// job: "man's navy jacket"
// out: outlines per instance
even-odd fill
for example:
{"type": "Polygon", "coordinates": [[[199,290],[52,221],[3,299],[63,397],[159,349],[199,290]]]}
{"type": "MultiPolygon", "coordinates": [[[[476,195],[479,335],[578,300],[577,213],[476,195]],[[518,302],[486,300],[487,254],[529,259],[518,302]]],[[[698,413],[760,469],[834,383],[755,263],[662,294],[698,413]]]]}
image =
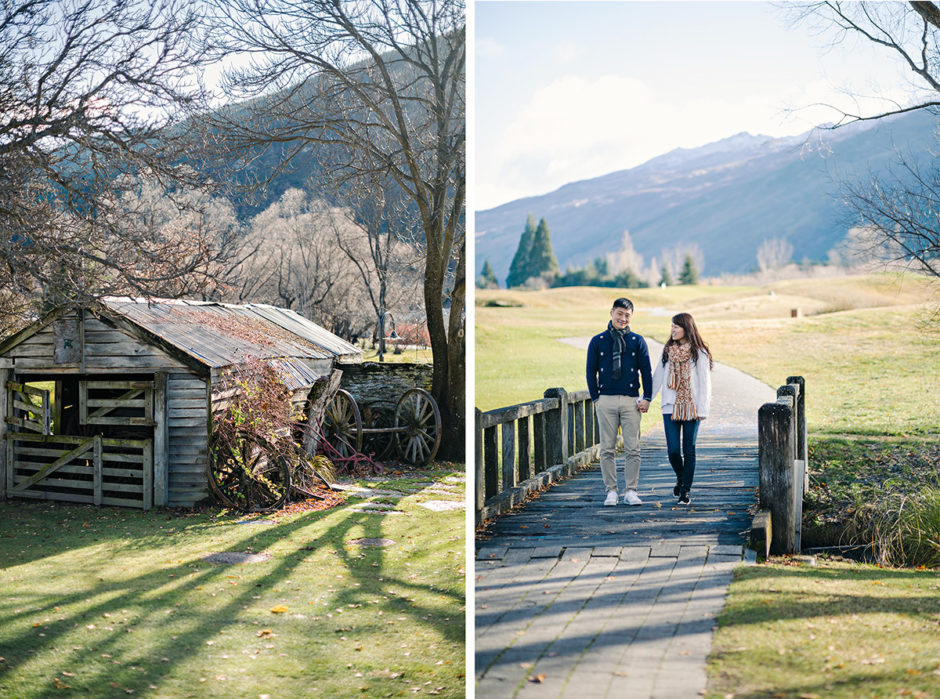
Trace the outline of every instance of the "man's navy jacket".
{"type": "Polygon", "coordinates": [[[624,395],[634,397],[639,397],[640,380],[642,376],[643,394],[644,399],[651,400],[652,385],[651,366],[647,344],[643,337],[633,332],[628,332],[625,336],[625,349],[621,355],[621,376],[619,380],[613,379],[613,340],[609,329],[591,338],[587,353],[586,372],[587,384],[592,401],[596,401],[599,395],[624,395]]]}

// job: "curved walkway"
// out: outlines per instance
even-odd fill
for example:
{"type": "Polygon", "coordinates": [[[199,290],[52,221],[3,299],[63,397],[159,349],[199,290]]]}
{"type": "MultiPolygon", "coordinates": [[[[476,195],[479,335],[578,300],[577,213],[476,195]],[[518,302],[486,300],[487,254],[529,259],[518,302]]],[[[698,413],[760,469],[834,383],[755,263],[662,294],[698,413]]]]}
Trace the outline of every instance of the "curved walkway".
{"type": "MultiPolygon", "coordinates": [[[[716,616],[723,606],[733,567],[740,563],[757,487],[757,411],[761,404],[775,399],[775,391],[747,374],[719,364],[714,369],[711,414],[699,430],[696,474],[691,507],[678,509],[671,491],[676,478],[667,460],[659,415],[645,415],[640,488],[643,507],[603,507],[604,491],[596,465],[559,484],[521,508],[498,519],[478,544],[476,568],[476,697],[695,697],[706,689],[705,666],[716,616]]],[[[589,338],[571,338],[562,341],[586,349],[589,338]]],[[[651,356],[658,357],[662,346],[650,341],[651,356]]]]}

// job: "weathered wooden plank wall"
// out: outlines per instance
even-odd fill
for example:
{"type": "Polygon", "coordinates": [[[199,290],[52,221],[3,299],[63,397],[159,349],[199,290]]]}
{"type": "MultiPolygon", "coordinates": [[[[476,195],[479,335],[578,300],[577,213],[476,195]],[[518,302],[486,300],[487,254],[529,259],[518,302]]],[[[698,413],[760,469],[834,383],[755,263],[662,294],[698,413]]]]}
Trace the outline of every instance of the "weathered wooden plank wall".
{"type": "MultiPolygon", "coordinates": [[[[121,331],[113,328],[93,317],[86,317],[84,324],[84,373],[126,373],[130,371],[146,373],[162,370],[184,368],[183,364],[154,346],[145,344],[121,331]]],[[[73,371],[80,367],[75,364],[56,364],[54,356],[54,332],[52,324],[31,336],[9,351],[6,356],[15,360],[15,367],[18,372],[32,370],[47,372],[73,371]]],[[[77,319],[77,315],[65,316],[64,320],[77,319]]]]}
{"type": "Polygon", "coordinates": [[[208,436],[210,413],[210,394],[207,380],[188,373],[174,372],[167,375],[167,438],[168,450],[167,473],[167,505],[188,507],[208,496],[207,480],[208,436]]]}

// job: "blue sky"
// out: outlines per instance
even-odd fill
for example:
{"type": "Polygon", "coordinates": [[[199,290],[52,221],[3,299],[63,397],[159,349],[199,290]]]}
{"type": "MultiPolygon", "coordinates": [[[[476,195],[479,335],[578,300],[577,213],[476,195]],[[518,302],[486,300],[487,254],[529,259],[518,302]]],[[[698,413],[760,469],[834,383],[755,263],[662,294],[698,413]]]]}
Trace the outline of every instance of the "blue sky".
{"type": "MultiPolygon", "coordinates": [[[[635,166],[676,147],[696,147],[743,131],[774,136],[796,135],[837,117],[832,109],[809,106],[817,102],[858,106],[858,96],[878,95],[906,103],[914,86],[908,74],[888,53],[862,41],[832,44],[833,37],[808,24],[795,24],[786,9],[761,2],[545,2],[477,0],[473,8],[473,100],[470,141],[473,184],[471,207],[479,211],[526,195],[541,194],[569,182],[635,166]]],[[[859,107],[869,113],[880,107],[878,99],[865,99],[859,107]]]]}

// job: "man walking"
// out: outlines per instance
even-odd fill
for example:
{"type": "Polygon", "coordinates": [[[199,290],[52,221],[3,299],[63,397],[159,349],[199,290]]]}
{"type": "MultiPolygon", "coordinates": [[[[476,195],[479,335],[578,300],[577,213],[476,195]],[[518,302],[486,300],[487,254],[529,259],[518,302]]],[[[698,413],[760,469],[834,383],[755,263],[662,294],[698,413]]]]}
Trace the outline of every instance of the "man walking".
{"type": "Polygon", "coordinates": [[[618,500],[618,488],[615,461],[615,448],[618,426],[622,431],[625,453],[625,491],[623,497],[624,504],[641,505],[642,501],[636,493],[640,463],[640,451],[639,442],[641,415],[648,410],[652,391],[651,367],[648,348],[644,337],[630,331],[629,325],[633,312],[633,304],[629,299],[619,298],[614,301],[610,314],[611,319],[606,330],[592,338],[588,347],[586,369],[588,390],[594,403],[601,443],[600,463],[603,480],[607,491],[604,506],[615,506],[618,500]],[[642,399],[640,395],[640,381],[642,377],[642,399]]]}

